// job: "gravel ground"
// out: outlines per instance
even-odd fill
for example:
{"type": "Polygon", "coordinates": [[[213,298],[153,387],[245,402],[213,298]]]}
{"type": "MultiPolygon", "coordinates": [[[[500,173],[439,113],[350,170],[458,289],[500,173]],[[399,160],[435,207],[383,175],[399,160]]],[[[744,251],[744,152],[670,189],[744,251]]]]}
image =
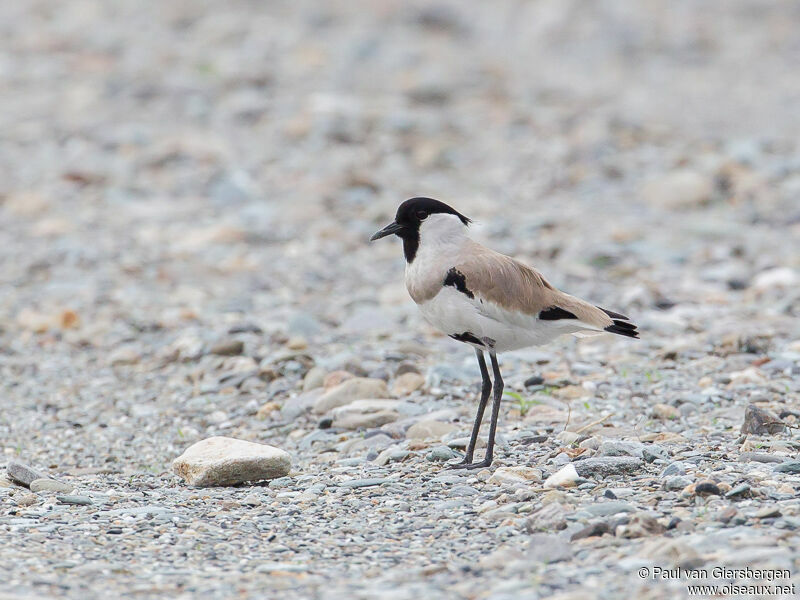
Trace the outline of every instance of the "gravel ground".
{"type": "MultiPolygon", "coordinates": [[[[0,3],[0,374],[2,459],[11,471],[21,462],[65,484],[64,489],[32,491],[0,476],[0,560],[6,568],[0,598],[80,597],[493,598],[673,598],[687,595],[687,576],[666,578],[661,570],[680,568],[720,587],[745,576],[716,569],[780,569],[775,578],[789,585],[800,567],[800,465],[795,431],[800,414],[800,158],[798,6],[787,2],[401,2],[61,2],[32,0],[0,3]],[[571,339],[501,357],[508,390],[494,466],[481,472],[442,471],[442,460],[457,456],[469,431],[480,380],[473,353],[426,327],[403,288],[400,244],[365,242],[412,195],[437,196],[476,220],[475,238],[540,268],[558,287],[633,317],[643,339],[571,339]],[[264,484],[222,488],[190,488],[172,472],[171,461],[193,443],[216,434],[271,444],[292,454],[292,473],[264,484]],[[346,385],[350,398],[384,399],[320,410],[322,394],[350,376],[381,380],[346,385]],[[775,423],[741,433],[748,405],[771,411],[775,423]],[[556,472],[572,487],[551,487],[556,472]]],[[[763,585],[768,574],[744,574],[763,585]]]]}

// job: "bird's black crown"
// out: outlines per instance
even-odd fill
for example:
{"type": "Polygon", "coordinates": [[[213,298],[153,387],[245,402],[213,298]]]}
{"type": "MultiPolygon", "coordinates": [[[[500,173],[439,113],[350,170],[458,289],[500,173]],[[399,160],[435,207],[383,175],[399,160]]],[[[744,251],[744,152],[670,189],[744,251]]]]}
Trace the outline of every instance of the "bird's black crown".
{"type": "Polygon", "coordinates": [[[471,220],[443,202],[431,198],[423,197],[416,197],[404,201],[399,207],[396,214],[395,222],[407,228],[418,229],[420,223],[431,214],[451,214],[457,216],[465,226],[470,224],[471,220]]]}

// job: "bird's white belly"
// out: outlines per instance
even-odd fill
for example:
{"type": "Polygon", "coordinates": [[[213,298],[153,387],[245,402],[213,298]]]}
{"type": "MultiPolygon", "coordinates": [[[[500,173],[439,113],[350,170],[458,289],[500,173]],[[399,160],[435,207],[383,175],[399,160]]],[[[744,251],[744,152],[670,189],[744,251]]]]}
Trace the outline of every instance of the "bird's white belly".
{"type": "Polygon", "coordinates": [[[469,333],[478,338],[483,340],[497,352],[504,352],[546,343],[559,335],[579,330],[566,323],[557,321],[542,321],[530,315],[504,309],[492,303],[476,298],[470,299],[464,294],[451,287],[444,287],[435,297],[418,305],[423,316],[429,323],[449,336],[469,333]]]}

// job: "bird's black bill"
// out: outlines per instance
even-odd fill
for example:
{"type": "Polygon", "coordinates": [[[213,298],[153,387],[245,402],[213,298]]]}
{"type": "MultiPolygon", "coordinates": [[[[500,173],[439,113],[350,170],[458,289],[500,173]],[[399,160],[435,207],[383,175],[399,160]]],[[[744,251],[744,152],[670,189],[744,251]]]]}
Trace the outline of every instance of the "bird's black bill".
{"type": "Polygon", "coordinates": [[[396,222],[393,222],[388,225],[382,229],[371,236],[370,241],[374,241],[387,236],[397,233],[404,227],[396,222]]]}

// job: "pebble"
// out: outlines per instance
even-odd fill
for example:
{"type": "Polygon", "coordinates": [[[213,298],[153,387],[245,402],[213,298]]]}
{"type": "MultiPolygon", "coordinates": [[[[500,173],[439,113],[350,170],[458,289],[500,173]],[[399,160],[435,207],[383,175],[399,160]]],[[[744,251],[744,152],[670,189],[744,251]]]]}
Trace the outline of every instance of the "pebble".
{"type": "Polygon", "coordinates": [[[628,503],[616,501],[610,501],[606,502],[598,502],[581,508],[581,511],[595,517],[609,516],[623,512],[632,512],[635,510],[633,506],[628,503]]]}
{"type": "Polygon", "coordinates": [[[70,484],[47,478],[42,479],[35,479],[30,484],[30,490],[33,492],[47,491],[68,494],[74,490],[74,486],[70,484]]]}
{"type": "Polygon", "coordinates": [[[574,468],[581,477],[586,477],[601,478],[609,476],[639,471],[643,464],[642,460],[627,456],[607,456],[603,457],[590,458],[573,462],[574,468]]]}
{"type": "Polygon", "coordinates": [[[377,465],[382,466],[392,462],[400,462],[411,456],[411,452],[390,447],[385,449],[377,456],[373,462],[377,465]]]}
{"type": "Polygon", "coordinates": [[[725,523],[730,522],[733,518],[737,516],[738,512],[736,508],[732,506],[729,506],[718,512],[715,516],[715,520],[725,523]]]}
{"type": "Polygon", "coordinates": [[[785,426],[778,416],[768,410],[759,407],[753,404],[749,404],[745,411],[744,421],[741,428],[741,433],[746,434],[754,434],[759,435],[779,433],[785,429],[785,426]]]}
{"type": "Polygon", "coordinates": [[[306,392],[323,387],[326,374],[326,371],[323,367],[315,366],[308,371],[303,379],[303,391],[306,392]]]}
{"type": "Polygon", "coordinates": [[[565,445],[570,445],[576,442],[580,436],[579,434],[574,432],[568,431],[562,431],[556,436],[556,440],[565,445]]]}
{"type": "Polygon", "coordinates": [[[760,452],[741,452],[739,456],[739,462],[777,463],[783,463],[784,458],[776,455],[760,452]]]}
{"type": "Polygon", "coordinates": [[[387,478],[366,478],[362,479],[355,479],[337,483],[340,487],[349,488],[359,488],[379,486],[386,484],[392,483],[394,480],[387,478]]]}
{"type": "Polygon", "coordinates": [[[617,527],[615,532],[618,537],[625,539],[633,539],[655,535],[660,535],[666,531],[666,527],[650,514],[640,512],[631,516],[629,522],[621,525],[617,527]]]}
{"type": "Polygon", "coordinates": [[[385,424],[394,422],[400,417],[400,413],[395,409],[399,407],[398,401],[392,400],[372,400],[362,399],[337,407],[331,411],[331,426],[338,429],[352,430],[378,428],[385,424]]]}
{"type": "Polygon", "coordinates": [[[242,354],[244,350],[244,342],[236,339],[229,339],[227,340],[223,340],[213,345],[210,350],[211,354],[223,356],[237,356],[242,354]]]}
{"type": "Polygon", "coordinates": [[[675,462],[668,464],[661,473],[661,477],[666,477],[678,475],[685,475],[686,471],[685,466],[680,462],[675,462]]]}
{"type": "Polygon", "coordinates": [[[109,356],[109,363],[113,366],[131,365],[136,364],[141,360],[141,354],[136,348],[128,346],[124,346],[114,350],[109,356]]]}
{"type": "Polygon", "coordinates": [[[750,487],[747,483],[743,483],[734,487],[729,491],[725,495],[725,497],[730,498],[746,494],[746,493],[750,492],[750,487]]]}
{"type": "Polygon", "coordinates": [[[641,458],[643,455],[644,444],[637,442],[614,440],[609,440],[601,443],[596,455],[602,457],[616,457],[625,456],[641,458]]]}
{"type": "Polygon", "coordinates": [[[31,467],[23,463],[12,461],[8,463],[6,468],[8,477],[12,480],[25,486],[29,486],[34,481],[38,479],[47,479],[47,476],[43,474],[31,467]]]}
{"type": "Polygon", "coordinates": [[[531,533],[542,531],[554,531],[566,529],[567,525],[565,508],[559,502],[553,502],[545,505],[533,513],[526,521],[526,530],[531,533]]]}
{"type": "Polygon", "coordinates": [[[499,485],[514,486],[541,482],[542,475],[540,470],[528,467],[518,466],[512,467],[501,467],[497,468],[488,481],[488,483],[499,485]]]}
{"type": "Polygon", "coordinates": [[[657,460],[669,461],[669,452],[664,448],[655,444],[644,445],[642,449],[642,458],[648,463],[652,463],[657,460]]]}
{"type": "Polygon", "coordinates": [[[779,464],[774,467],[774,471],[777,472],[787,473],[800,474],[800,460],[789,460],[779,464]]]}
{"type": "Polygon", "coordinates": [[[262,503],[262,498],[257,494],[249,494],[241,499],[241,504],[247,506],[260,506],[262,503]]]}
{"type": "Polygon", "coordinates": [[[323,386],[326,392],[327,391],[336,387],[345,381],[356,377],[351,373],[344,370],[336,370],[325,375],[323,382],[323,386]]]}
{"type": "Polygon", "coordinates": [[[665,478],[663,484],[663,488],[668,491],[676,491],[681,490],[688,486],[692,483],[691,479],[685,476],[671,476],[665,478]]]}
{"type": "Polygon", "coordinates": [[[565,466],[555,473],[551,475],[545,480],[543,485],[545,488],[572,487],[576,486],[580,478],[578,473],[574,464],[570,463],[565,466]]]}
{"type": "Polygon", "coordinates": [[[534,533],[529,538],[526,560],[533,564],[546,564],[548,565],[568,560],[573,556],[573,549],[569,542],[559,535],[543,533],[534,533]]]}
{"type": "Polygon", "coordinates": [[[71,505],[75,505],[88,506],[94,504],[90,497],[78,495],[58,495],[56,497],[57,501],[63,504],[71,505]]]}
{"type": "Polygon", "coordinates": [[[399,397],[403,397],[407,396],[423,387],[425,383],[425,379],[420,373],[408,372],[397,377],[393,382],[391,391],[394,396],[399,397]]]}
{"type": "Polygon", "coordinates": [[[31,506],[37,503],[39,499],[35,494],[29,493],[25,493],[15,496],[15,502],[18,506],[25,507],[31,506]]]}
{"type": "Polygon", "coordinates": [[[694,488],[694,492],[699,495],[721,495],[721,490],[715,482],[707,480],[703,480],[696,483],[694,488]]]}
{"type": "Polygon", "coordinates": [[[370,399],[384,399],[390,397],[385,381],[380,379],[357,377],[356,378],[346,379],[320,396],[314,404],[313,411],[318,414],[324,414],[335,408],[343,406],[357,400],[370,399]]]}
{"type": "Polygon", "coordinates": [[[291,465],[291,459],[288,453],[276,447],[227,437],[217,436],[200,441],[187,448],[184,453],[173,461],[173,470],[190,485],[201,487],[234,485],[250,481],[268,480],[287,475],[291,465]]]}
{"type": "Polygon", "coordinates": [[[600,536],[610,532],[609,524],[603,521],[599,521],[590,524],[573,534],[570,539],[574,541],[591,537],[600,536]]]}
{"type": "Polygon", "coordinates": [[[755,518],[762,519],[770,518],[774,517],[778,517],[782,514],[780,510],[777,506],[764,506],[757,511],[754,516],[755,518]]]}
{"type": "Polygon", "coordinates": [[[427,460],[433,462],[442,462],[451,460],[459,457],[459,455],[448,446],[437,446],[429,451],[426,457],[427,460]]]}

